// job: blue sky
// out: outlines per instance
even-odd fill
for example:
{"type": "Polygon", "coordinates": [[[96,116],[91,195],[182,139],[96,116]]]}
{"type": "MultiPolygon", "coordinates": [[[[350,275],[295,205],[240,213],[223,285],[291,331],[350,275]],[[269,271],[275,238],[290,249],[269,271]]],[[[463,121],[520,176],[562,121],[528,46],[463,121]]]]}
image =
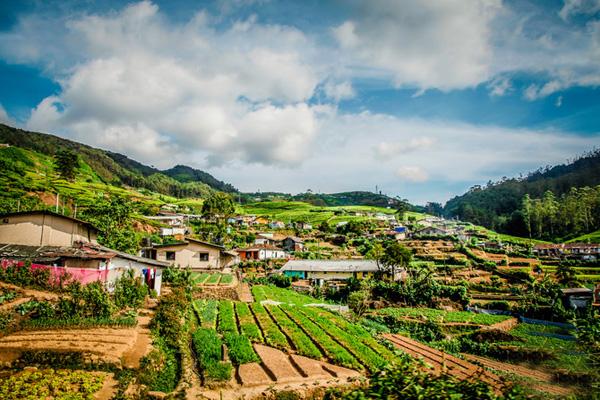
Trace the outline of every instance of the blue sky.
{"type": "Polygon", "coordinates": [[[126,154],[142,162],[166,168],[181,163],[204,169],[244,190],[299,192],[309,189],[316,191],[373,190],[376,184],[387,194],[417,202],[444,201],[476,184],[528,172],[549,164],[561,163],[600,144],[600,0],[530,1],[472,0],[277,1],[273,0],[187,1],[89,1],[30,1],[0,2],[0,120],[23,128],[51,133],[126,154]]]}

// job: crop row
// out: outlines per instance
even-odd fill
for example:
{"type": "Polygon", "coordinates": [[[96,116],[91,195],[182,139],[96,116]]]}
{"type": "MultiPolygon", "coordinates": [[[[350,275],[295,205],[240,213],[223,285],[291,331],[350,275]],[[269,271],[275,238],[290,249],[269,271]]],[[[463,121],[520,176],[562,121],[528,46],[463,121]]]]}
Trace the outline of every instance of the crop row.
{"type": "Polygon", "coordinates": [[[352,335],[358,339],[364,344],[375,351],[389,362],[397,360],[396,354],[379,342],[361,325],[350,323],[339,315],[320,308],[305,308],[304,312],[309,315],[314,315],[325,318],[332,323],[344,331],[352,335]]]}
{"type": "Polygon", "coordinates": [[[214,329],[206,328],[199,328],[192,334],[192,342],[199,366],[203,374],[205,380],[210,381],[225,381],[230,380],[232,368],[231,363],[222,361],[223,356],[222,349],[222,341],[214,329]]]}
{"type": "Polygon", "coordinates": [[[281,307],[290,319],[294,321],[298,326],[302,327],[303,331],[315,342],[318,343],[323,350],[326,356],[335,363],[348,368],[361,369],[361,366],[348,351],[328,335],[317,325],[311,321],[308,317],[298,310],[299,307],[289,306],[281,306],[281,307]]]}
{"type": "Polygon", "coordinates": [[[260,362],[259,358],[255,352],[249,339],[245,336],[232,332],[226,332],[224,335],[224,339],[228,349],[228,354],[234,365],[239,365],[254,362],[260,362]]]}
{"type": "Polygon", "coordinates": [[[284,334],[280,330],[276,324],[269,315],[263,305],[259,303],[252,303],[250,306],[263,333],[264,338],[267,345],[281,349],[289,348],[288,342],[284,334]]]}
{"type": "Polygon", "coordinates": [[[210,285],[212,286],[217,285],[227,285],[233,283],[233,275],[229,274],[215,273],[199,273],[194,275],[192,279],[195,285],[210,285]]]}
{"type": "Polygon", "coordinates": [[[218,308],[219,304],[217,300],[197,300],[193,302],[193,308],[195,313],[202,327],[215,329],[218,312],[218,308]]]}
{"type": "Polygon", "coordinates": [[[327,334],[333,337],[347,349],[353,355],[365,365],[369,371],[373,372],[384,366],[387,362],[383,357],[355,337],[355,336],[348,332],[331,323],[329,319],[319,315],[310,309],[305,307],[300,310],[321,328],[327,334]]]}
{"type": "Polygon", "coordinates": [[[218,326],[219,332],[223,334],[229,332],[238,333],[237,325],[235,316],[233,303],[230,301],[222,301],[219,303],[218,326]]]}
{"type": "Polygon", "coordinates": [[[270,306],[266,308],[277,322],[279,326],[291,341],[299,354],[310,358],[321,359],[322,356],[320,351],[306,334],[301,330],[299,326],[295,323],[277,306],[270,306]]]}
{"type": "Polygon", "coordinates": [[[322,303],[323,301],[310,296],[301,294],[289,289],[280,288],[275,286],[259,285],[252,286],[252,293],[256,301],[259,302],[266,300],[271,300],[277,302],[288,304],[303,305],[315,303],[322,303]]]}
{"type": "Polygon", "coordinates": [[[424,308],[385,308],[377,311],[378,314],[388,315],[396,317],[426,318],[438,322],[442,322],[472,323],[482,325],[492,325],[510,318],[509,316],[498,315],[478,314],[466,311],[447,311],[424,308]]]}
{"type": "Polygon", "coordinates": [[[247,304],[243,302],[235,302],[235,308],[241,333],[245,336],[251,341],[261,343],[263,342],[263,338],[260,330],[256,323],[252,314],[247,304]]]}

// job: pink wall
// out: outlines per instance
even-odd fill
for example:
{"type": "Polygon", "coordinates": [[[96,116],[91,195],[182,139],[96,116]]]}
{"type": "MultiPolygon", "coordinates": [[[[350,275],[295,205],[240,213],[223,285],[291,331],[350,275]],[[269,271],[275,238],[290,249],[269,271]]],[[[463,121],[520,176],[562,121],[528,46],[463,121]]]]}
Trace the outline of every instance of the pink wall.
{"type": "MultiPolygon", "coordinates": [[[[83,284],[87,284],[99,280],[105,282],[109,271],[105,270],[89,269],[83,268],[63,267],[59,267],[37,264],[31,264],[31,269],[46,269],[50,270],[51,280],[55,283],[59,282],[60,277],[67,273],[71,275],[71,279],[79,281],[83,284]]],[[[0,260],[0,265],[2,268],[6,268],[10,265],[14,265],[23,266],[25,262],[6,259],[0,260]]]]}

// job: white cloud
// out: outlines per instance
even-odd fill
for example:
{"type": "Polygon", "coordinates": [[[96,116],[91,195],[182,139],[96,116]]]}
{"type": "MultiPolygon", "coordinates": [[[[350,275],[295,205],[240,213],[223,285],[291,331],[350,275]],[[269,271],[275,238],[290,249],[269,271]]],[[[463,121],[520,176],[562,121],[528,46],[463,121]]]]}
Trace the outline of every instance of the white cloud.
{"type": "Polygon", "coordinates": [[[600,11],[600,0],[564,0],[563,6],[559,12],[559,16],[566,21],[572,16],[579,14],[592,14],[596,13],[600,11]]]}
{"type": "Polygon", "coordinates": [[[451,0],[445,1],[429,0],[416,2],[409,0],[375,0],[362,5],[356,17],[343,23],[334,29],[334,35],[344,50],[349,53],[350,59],[369,68],[378,68],[392,77],[394,84],[398,87],[414,87],[424,90],[431,88],[437,88],[445,91],[475,86],[489,79],[492,59],[492,49],[490,41],[490,23],[502,8],[500,0],[451,0]]]}
{"type": "Polygon", "coordinates": [[[11,118],[10,117],[4,108],[2,104],[0,104],[0,123],[1,123],[14,126],[15,124],[14,120],[11,118]]]}
{"type": "Polygon", "coordinates": [[[425,137],[418,137],[416,138],[412,138],[405,142],[381,142],[375,147],[375,151],[378,156],[386,159],[394,157],[401,157],[410,152],[423,149],[426,149],[432,146],[435,142],[431,138],[425,137]]]}
{"type": "Polygon", "coordinates": [[[407,181],[412,182],[423,182],[427,181],[429,177],[427,173],[422,168],[414,166],[402,166],[396,170],[396,175],[400,178],[407,181]]]}
{"type": "Polygon", "coordinates": [[[347,81],[336,83],[330,80],[328,80],[323,87],[326,96],[338,102],[341,100],[346,99],[352,98],[356,96],[354,89],[352,86],[351,82],[347,81]]]}
{"type": "MultiPolygon", "coordinates": [[[[168,151],[175,149],[180,153],[202,153],[206,162],[221,164],[234,160],[279,165],[294,165],[301,161],[316,133],[316,107],[307,104],[320,82],[326,79],[325,68],[311,61],[316,45],[301,32],[291,27],[259,24],[255,17],[234,23],[219,32],[212,24],[213,17],[205,13],[197,13],[186,23],[177,26],[167,23],[157,6],[149,2],[141,2],[126,7],[118,13],[80,16],[64,21],[65,36],[57,39],[66,45],[64,51],[53,48],[43,50],[32,29],[23,29],[30,24],[22,21],[17,32],[7,34],[30,44],[28,54],[20,54],[16,48],[14,59],[50,63],[61,56],[77,57],[63,66],[50,66],[63,91],[43,100],[33,111],[27,125],[31,129],[58,132],[88,143],[124,152],[143,161],[161,163],[174,162],[168,151]],[[78,49],[76,56],[69,46],[78,49]]],[[[331,97],[343,98],[351,95],[351,86],[343,82],[331,88],[331,97]]],[[[4,41],[7,37],[0,35],[0,42],[5,49],[15,48],[4,41]]]]}
{"type": "Polygon", "coordinates": [[[500,77],[493,80],[488,84],[488,88],[491,96],[503,96],[513,90],[510,79],[505,77],[500,77]]]}

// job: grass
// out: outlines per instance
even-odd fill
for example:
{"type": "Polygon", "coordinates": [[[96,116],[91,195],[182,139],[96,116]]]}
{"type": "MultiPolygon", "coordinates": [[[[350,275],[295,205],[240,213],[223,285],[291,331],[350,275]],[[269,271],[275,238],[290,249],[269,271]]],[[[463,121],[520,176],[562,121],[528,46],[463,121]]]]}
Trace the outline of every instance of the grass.
{"type": "Polygon", "coordinates": [[[331,302],[298,293],[290,289],[281,288],[274,286],[256,285],[252,287],[252,293],[256,301],[259,302],[267,300],[288,304],[301,305],[323,303],[331,303],[331,302]]]}
{"type": "Polygon", "coordinates": [[[418,319],[427,319],[443,323],[471,323],[481,325],[491,325],[511,318],[510,316],[498,315],[479,314],[466,311],[447,311],[425,308],[385,308],[377,311],[378,314],[388,315],[396,317],[408,317],[418,319]]]}
{"type": "Polygon", "coordinates": [[[598,231],[593,232],[574,238],[567,241],[567,243],[600,243],[600,230],[596,230],[598,231]]]}
{"type": "Polygon", "coordinates": [[[576,341],[559,339],[559,338],[540,336],[544,334],[566,334],[573,333],[560,328],[535,324],[520,323],[509,332],[524,341],[503,342],[507,344],[523,347],[546,350],[551,352],[555,355],[556,359],[543,361],[542,364],[553,369],[566,369],[574,372],[578,372],[590,370],[589,362],[589,356],[581,351],[577,346],[576,341]]]}
{"type": "Polygon", "coordinates": [[[349,214],[354,212],[394,214],[395,210],[380,207],[366,206],[333,206],[327,207],[315,206],[308,203],[296,201],[266,201],[262,202],[252,203],[239,207],[238,212],[244,214],[251,214],[266,217],[272,220],[279,220],[285,222],[306,222],[317,225],[325,221],[331,224],[343,221],[359,220],[360,221],[374,219],[374,217],[356,216],[349,214]]]}

